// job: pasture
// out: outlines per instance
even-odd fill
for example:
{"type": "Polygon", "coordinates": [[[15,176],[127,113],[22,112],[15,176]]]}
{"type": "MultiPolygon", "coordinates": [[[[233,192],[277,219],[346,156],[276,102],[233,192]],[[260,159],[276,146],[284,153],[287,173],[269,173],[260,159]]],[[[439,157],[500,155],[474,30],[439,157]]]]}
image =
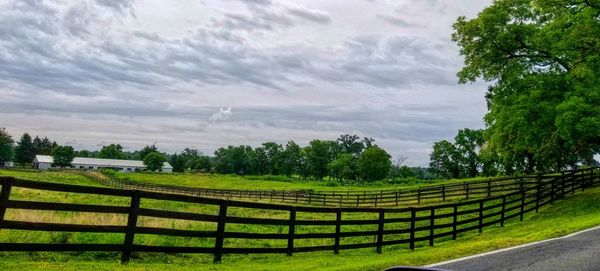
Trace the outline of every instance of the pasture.
{"type": "MultiPolygon", "coordinates": [[[[289,266],[288,270],[329,269],[334,270],[366,270],[375,270],[394,264],[420,264],[433,262],[505,246],[554,236],[598,224],[600,211],[600,190],[595,188],[551,206],[543,208],[539,214],[526,214],[522,223],[513,220],[500,230],[497,226],[486,229],[482,235],[471,232],[460,234],[457,241],[437,240],[434,248],[418,242],[415,251],[410,251],[406,245],[386,246],[382,255],[374,254],[373,248],[343,251],[338,255],[328,252],[297,253],[292,258],[279,255],[225,255],[222,264],[212,265],[212,255],[168,254],[142,253],[133,255],[132,262],[125,268],[132,270],[152,270],[165,268],[164,263],[177,263],[178,268],[185,270],[233,269],[240,266],[262,270],[267,269],[277,270],[289,266]],[[555,211],[562,215],[556,217],[555,211]]],[[[23,262],[32,270],[48,268],[70,270],[84,270],[88,269],[109,270],[123,267],[116,263],[117,253],[107,252],[76,252],[60,253],[38,252],[3,252],[2,257],[7,260],[0,264],[6,270],[17,267],[17,262],[23,262]]],[[[69,233],[61,232],[55,233],[32,231],[4,230],[0,230],[0,238],[3,242],[38,243],[122,243],[123,234],[69,233]]],[[[107,215],[56,211],[46,212],[27,210],[8,210],[5,219],[10,220],[21,220],[34,222],[107,225],[122,225],[126,223],[126,215],[111,214],[107,215]]],[[[96,195],[43,191],[15,187],[11,195],[11,200],[31,200],[53,202],[95,204],[125,206],[129,204],[129,199],[121,197],[109,197],[96,195]]],[[[60,172],[25,172],[1,171],[2,176],[15,175],[19,178],[80,185],[98,185],[84,177],[76,174],[60,172]]],[[[171,246],[213,246],[215,241],[199,238],[189,238],[149,235],[136,235],[136,244],[171,246]]],[[[138,226],[156,227],[187,230],[214,230],[215,223],[193,222],[180,220],[142,217],[138,222],[138,226]]],[[[140,207],[198,213],[218,213],[216,206],[191,204],[169,201],[143,200],[140,207]]],[[[226,246],[249,246],[262,248],[285,247],[286,240],[263,240],[231,239],[226,241],[226,246]]],[[[255,233],[274,232],[285,232],[288,227],[257,225],[227,225],[227,231],[255,233]]],[[[229,208],[233,215],[244,217],[287,218],[286,212],[268,212],[246,208],[229,208]]],[[[329,245],[332,240],[308,239],[298,246],[312,246],[329,245]]],[[[335,231],[329,226],[298,227],[298,233],[314,231],[335,231]]],[[[375,214],[358,213],[348,218],[355,219],[377,219],[375,214]]],[[[374,230],[371,225],[361,226],[349,226],[343,231],[364,230],[374,230]]],[[[373,242],[372,237],[351,237],[347,242],[373,242]]],[[[315,213],[298,217],[307,220],[328,219],[315,213]]]]}

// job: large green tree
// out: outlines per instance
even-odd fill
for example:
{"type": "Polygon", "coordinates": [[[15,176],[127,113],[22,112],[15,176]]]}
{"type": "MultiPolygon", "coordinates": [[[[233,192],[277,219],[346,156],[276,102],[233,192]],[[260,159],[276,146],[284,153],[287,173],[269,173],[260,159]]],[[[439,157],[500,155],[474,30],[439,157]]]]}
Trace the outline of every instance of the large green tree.
{"type": "Polygon", "coordinates": [[[66,167],[70,167],[73,160],[74,160],[75,156],[75,152],[72,146],[56,146],[52,151],[53,161],[52,166],[61,168],[66,167]]]}
{"type": "Polygon", "coordinates": [[[152,171],[161,171],[164,164],[165,161],[166,163],[166,159],[161,153],[154,151],[156,152],[151,152],[145,155],[143,162],[147,170],[152,171]]]}
{"type": "Polygon", "coordinates": [[[442,140],[434,143],[432,152],[430,155],[430,170],[435,174],[442,177],[447,178],[458,178],[460,175],[460,164],[457,151],[455,145],[450,142],[446,140],[442,140]]]}
{"type": "Polygon", "coordinates": [[[363,151],[358,159],[357,164],[359,174],[363,180],[370,181],[382,180],[387,177],[391,168],[391,157],[386,151],[375,145],[371,147],[367,148],[363,151]]]}
{"type": "Polygon", "coordinates": [[[14,154],[14,142],[10,134],[2,127],[1,129],[0,127],[0,167],[4,167],[6,163],[12,161],[14,154]]]}
{"type": "Polygon", "coordinates": [[[457,157],[462,177],[473,177],[477,176],[482,166],[482,161],[480,157],[480,153],[483,147],[485,141],[484,138],[484,134],[483,130],[461,129],[455,137],[455,144],[457,155],[457,157]]]}
{"type": "Polygon", "coordinates": [[[558,170],[581,163],[594,164],[593,156],[600,151],[600,80],[600,0],[497,0],[473,19],[459,18],[454,27],[453,40],[457,42],[465,59],[465,65],[458,75],[461,83],[471,82],[482,79],[491,83],[487,96],[489,111],[485,118],[488,128],[488,148],[499,155],[505,172],[558,170]]]}

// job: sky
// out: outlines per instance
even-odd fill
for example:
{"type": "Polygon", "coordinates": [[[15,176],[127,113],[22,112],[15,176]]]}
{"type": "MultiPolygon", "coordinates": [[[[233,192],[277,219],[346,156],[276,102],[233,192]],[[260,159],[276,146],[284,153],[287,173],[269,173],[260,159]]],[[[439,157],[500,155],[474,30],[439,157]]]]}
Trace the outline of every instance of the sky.
{"type": "Polygon", "coordinates": [[[433,142],[454,137],[459,128],[484,128],[486,84],[480,82],[459,86],[456,74],[464,64],[457,47],[451,40],[452,26],[458,16],[475,17],[492,0],[296,0],[292,1],[274,0],[84,0],[78,1],[0,0],[0,125],[17,138],[24,132],[44,136],[79,149],[99,149],[103,144],[118,143],[132,151],[149,144],[156,144],[162,152],[178,152],[189,146],[210,155],[218,147],[229,145],[258,145],[263,142],[272,141],[284,144],[291,139],[304,146],[313,138],[332,139],[347,133],[373,138],[394,157],[407,156],[406,165],[427,166],[433,142]]]}

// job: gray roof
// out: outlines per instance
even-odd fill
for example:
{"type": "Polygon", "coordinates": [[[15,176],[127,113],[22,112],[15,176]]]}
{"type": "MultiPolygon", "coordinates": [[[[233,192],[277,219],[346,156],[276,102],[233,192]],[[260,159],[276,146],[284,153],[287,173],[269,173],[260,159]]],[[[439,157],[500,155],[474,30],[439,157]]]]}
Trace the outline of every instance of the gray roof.
{"type": "MultiPolygon", "coordinates": [[[[137,160],[131,160],[109,159],[94,158],[80,157],[75,157],[72,162],[72,164],[77,165],[91,165],[105,167],[130,167],[145,168],[143,161],[137,160]]],[[[46,155],[36,155],[34,162],[45,163],[53,163],[53,157],[46,155]]],[[[163,163],[163,168],[172,169],[172,166],[167,162],[163,163]]]]}

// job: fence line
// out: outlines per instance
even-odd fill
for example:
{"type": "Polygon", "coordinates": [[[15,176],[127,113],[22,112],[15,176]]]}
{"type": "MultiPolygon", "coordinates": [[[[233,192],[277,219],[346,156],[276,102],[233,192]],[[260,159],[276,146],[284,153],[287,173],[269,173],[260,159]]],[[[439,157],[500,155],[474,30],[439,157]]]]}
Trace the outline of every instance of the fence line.
{"type": "Polygon", "coordinates": [[[523,220],[523,216],[570,194],[600,184],[599,172],[597,168],[569,172],[559,176],[538,179],[535,186],[527,187],[523,185],[522,190],[502,195],[437,205],[401,208],[314,207],[238,201],[145,191],[71,185],[22,180],[9,177],[0,177],[0,229],[18,230],[111,233],[124,233],[124,243],[117,244],[0,243],[0,251],[121,251],[121,262],[128,262],[132,252],[198,253],[213,254],[215,263],[220,262],[224,254],[277,253],[292,255],[299,252],[320,251],[331,251],[338,254],[340,250],[364,248],[375,248],[376,253],[382,253],[382,248],[386,246],[405,244],[411,249],[422,243],[433,245],[437,239],[456,239],[458,234],[477,230],[480,234],[485,227],[496,225],[504,226],[511,219],[523,220]],[[7,209],[16,209],[124,214],[128,217],[126,225],[90,225],[50,223],[39,223],[3,219],[7,209]],[[39,190],[127,197],[131,200],[129,206],[117,206],[10,200],[12,188],[25,188],[39,190]],[[135,244],[134,237],[138,234],[143,234],[214,239],[214,246],[206,247],[152,246],[135,244]],[[167,218],[216,223],[216,231],[204,231],[138,226],[138,217],[167,218]],[[218,207],[217,214],[204,214],[162,210],[140,207],[140,202],[144,199],[200,204],[218,207]],[[287,245],[279,247],[229,247],[224,244],[229,238],[256,240],[287,240],[287,245]],[[288,228],[287,232],[271,233],[258,233],[227,231],[225,226],[230,224],[245,225],[264,225],[288,228]],[[243,217],[232,215],[227,211],[232,208],[258,209],[261,213],[271,211],[288,212],[288,218],[243,217]],[[335,231],[297,232],[299,226],[335,226],[335,231]],[[295,242],[304,239],[330,239],[334,244],[303,246],[295,242]],[[300,213],[325,214],[335,215],[335,219],[308,219],[296,217],[300,213]],[[355,243],[345,243],[345,237],[374,237],[374,241],[355,243]],[[354,219],[351,214],[375,214],[378,219],[354,219]],[[377,230],[352,230],[341,226],[375,226],[377,230]]]}
{"type": "Polygon", "coordinates": [[[105,175],[97,172],[85,171],[77,171],[100,184],[116,188],[168,193],[227,199],[236,199],[265,200],[284,203],[297,204],[348,207],[382,207],[427,203],[433,203],[450,200],[481,198],[511,193],[525,188],[537,186],[539,179],[547,180],[555,176],[549,175],[532,175],[513,177],[508,177],[470,182],[436,185],[406,189],[367,191],[327,191],[295,190],[291,191],[283,190],[243,190],[199,188],[169,185],[156,184],[144,182],[131,181],[105,175]]]}

